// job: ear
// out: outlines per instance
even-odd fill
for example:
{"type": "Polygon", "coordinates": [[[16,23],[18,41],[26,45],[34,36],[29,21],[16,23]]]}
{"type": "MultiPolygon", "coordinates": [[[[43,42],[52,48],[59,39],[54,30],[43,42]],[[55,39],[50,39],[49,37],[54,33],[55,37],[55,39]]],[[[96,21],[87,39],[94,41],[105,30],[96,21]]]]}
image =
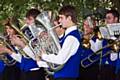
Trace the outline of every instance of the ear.
{"type": "Polygon", "coordinates": [[[118,22],[118,18],[116,16],[115,18],[115,22],[118,22]]]}
{"type": "Polygon", "coordinates": [[[72,20],[71,16],[66,17],[70,20],[72,20]]]}

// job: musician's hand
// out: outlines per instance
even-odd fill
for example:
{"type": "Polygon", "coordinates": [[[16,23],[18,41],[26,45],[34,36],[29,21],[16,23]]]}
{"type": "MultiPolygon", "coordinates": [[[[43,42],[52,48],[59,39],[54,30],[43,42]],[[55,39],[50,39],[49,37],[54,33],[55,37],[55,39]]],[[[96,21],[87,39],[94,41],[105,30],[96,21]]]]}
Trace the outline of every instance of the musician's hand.
{"type": "Polygon", "coordinates": [[[40,53],[35,54],[36,61],[41,61],[42,55],[43,54],[47,53],[45,51],[45,49],[41,49],[40,52],[40,53]]]}
{"type": "Polygon", "coordinates": [[[0,45],[0,54],[9,53],[7,54],[12,54],[13,52],[9,49],[6,47],[2,45],[0,45]]]}
{"type": "Polygon", "coordinates": [[[37,54],[35,54],[35,60],[37,61],[41,61],[41,57],[37,54]]]}
{"type": "Polygon", "coordinates": [[[46,54],[46,53],[45,49],[41,49],[40,52],[40,54],[38,55],[42,56],[42,54],[46,54]]]}
{"type": "Polygon", "coordinates": [[[23,40],[19,37],[17,35],[13,35],[10,40],[12,44],[22,48],[26,47],[25,46],[25,44],[23,40]]]}

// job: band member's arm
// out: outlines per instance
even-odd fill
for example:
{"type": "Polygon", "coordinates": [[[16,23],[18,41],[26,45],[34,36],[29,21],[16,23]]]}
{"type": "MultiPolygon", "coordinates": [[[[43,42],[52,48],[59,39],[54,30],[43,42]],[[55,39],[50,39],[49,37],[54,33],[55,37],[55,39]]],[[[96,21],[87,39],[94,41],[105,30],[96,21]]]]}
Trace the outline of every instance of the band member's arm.
{"type": "Polygon", "coordinates": [[[45,59],[45,61],[57,64],[62,64],[66,63],[71,56],[74,55],[79,47],[80,43],[79,42],[76,38],[72,36],[68,36],[65,41],[62,48],[59,52],[58,55],[50,54],[49,55],[42,53],[42,56],[41,56],[44,61],[45,59]]]}
{"type": "Polygon", "coordinates": [[[34,53],[33,52],[30,48],[30,47],[26,45],[23,49],[23,50],[28,56],[34,60],[36,60],[35,57],[34,53]]]}
{"type": "Polygon", "coordinates": [[[21,62],[21,59],[22,57],[19,53],[17,54],[11,50],[7,48],[4,46],[0,46],[0,53],[4,54],[5,53],[9,54],[12,58],[19,62],[21,62]]]}
{"type": "Polygon", "coordinates": [[[41,55],[35,54],[36,61],[38,66],[40,67],[44,67],[48,68],[49,67],[45,61],[42,61],[41,57],[39,56],[41,55]]]}
{"type": "Polygon", "coordinates": [[[40,67],[44,67],[48,68],[49,67],[46,62],[39,60],[41,61],[37,61],[37,65],[40,67]]]}
{"type": "Polygon", "coordinates": [[[10,56],[15,60],[19,62],[20,63],[21,63],[22,55],[20,53],[16,54],[17,53],[12,53],[10,56]]]}
{"type": "Polygon", "coordinates": [[[11,42],[15,45],[16,45],[21,48],[22,48],[25,53],[31,58],[34,60],[35,60],[35,56],[33,52],[28,45],[26,45],[24,41],[15,35],[15,36],[12,37],[11,42]]]}

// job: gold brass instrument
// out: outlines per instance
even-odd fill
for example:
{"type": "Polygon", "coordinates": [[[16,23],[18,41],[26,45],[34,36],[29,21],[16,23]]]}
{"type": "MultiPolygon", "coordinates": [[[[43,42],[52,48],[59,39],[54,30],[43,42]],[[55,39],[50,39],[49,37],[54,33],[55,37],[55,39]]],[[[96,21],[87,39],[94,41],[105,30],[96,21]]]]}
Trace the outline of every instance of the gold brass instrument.
{"type": "Polygon", "coordinates": [[[88,35],[84,35],[82,41],[82,45],[84,48],[88,48],[88,50],[91,46],[90,41],[89,43],[90,39],[89,40],[90,36],[88,35]]]}
{"type": "Polygon", "coordinates": [[[90,55],[89,55],[85,58],[82,60],[81,61],[81,66],[85,68],[88,67],[97,61],[106,56],[113,52],[119,52],[120,48],[120,23],[115,23],[117,24],[109,24],[105,27],[101,27],[99,28],[101,36],[102,36],[102,38],[107,40],[108,44],[102,48],[95,52],[90,55]],[[109,48],[109,52],[108,50],[107,52],[103,54],[101,53],[102,51],[103,50],[107,48],[109,48]],[[118,35],[117,36],[117,37],[114,36],[118,35]]]}
{"type": "MultiPolygon", "coordinates": [[[[17,62],[13,59],[10,60],[5,54],[6,53],[0,53],[0,60],[3,60],[4,62],[7,66],[11,66],[15,64],[17,62]]],[[[0,35],[0,46],[5,46],[12,50],[13,52],[14,50],[9,44],[6,38],[1,34],[0,35]]]]}
{"type": "Polygon", "coordinates": [[[84,58],[81,62],[81,66],[85,68],[89,67],[90,66],[94,63],[98,61],[98,59],[99,61],[101,57],[102,58],[108,55],[113,52],[118,52],[120,48],[120,41],[116,40],[114,41],[112,41],[112,43],[107,45],[95,52],[90,55],[87,56],[89,57],[84,58]],[[104,54],[101,53],[102,50],[105,49],[108,48],[109,48],[111,49],[104,54]]]}
{"type": "Polygon", "coordinates": [[[84,31],[82,43],[82,46],[86,48],[90,48],[91,46],[90,42],[89,42],[92,36],[94,36],[96,33],[93,31],[95,27],[94,22],[94,21],[93,17],[89,16],[88,16],[85,21],[84,24],[83,28],[84,26],[84,31]],[[90,32],[86,32],[88,31],[85,29],[90,28],[92,30],[90,32]]]}
{"type": "MultiPolygon", "coordinates": [[[[11,26],[10,27],[14,29],[17,33],[16,35],[20,38],[26,43],[30,42],[29,41],[29,40],[22,32],[18,27],[19,26],[20,28],[20,25],[16,25],[19,24],[19,20],[18,23],[16,23],[16,20],[18,19],[14,18],[16,19],[12,18],[11,18],[7,21],[9,22],[11,26]]],[[[31,58],[30,57],[26,55],[26,54],[23,50],[18,47],[17,47],[19,50],[20,54],[27,58],[31,58]]]]}

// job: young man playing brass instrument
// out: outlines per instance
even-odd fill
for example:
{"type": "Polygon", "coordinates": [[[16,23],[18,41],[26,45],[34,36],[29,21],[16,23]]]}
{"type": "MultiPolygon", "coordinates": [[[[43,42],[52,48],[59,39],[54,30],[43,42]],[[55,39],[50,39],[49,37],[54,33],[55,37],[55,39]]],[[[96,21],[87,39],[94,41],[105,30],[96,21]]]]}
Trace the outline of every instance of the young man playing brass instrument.
{"type": "MultiPolygon", "coordinates": [[[[19,57],[20,65],[20,67],[22,71],[22,75],[21,79],[22,78],[21,80],[45,80],[45,72],[43,68],[39,68],[35,60],[35,57],[33,53],[27,45],[26,47],[26,43],[16,35],[15,35],[11,37],[11,42],[15,45],[23,49],[23,51],[31,58],[27,58],[21,55],[21,57],[19,57]]],[[[36,16],[41,13],[40,12],[40,11],[36,9],[30,9],[26,14],[26,24],[29,25],[33,24],[35,21],[36,16]]],[[[8,49],[4,48],[5,49],[1,48],[0,49],[4,49],[2,50],[4,51],[15,57],[16,55],[14,52],[8,49]]],[[[28,30],[24,30],[24,33],[27,33],[27,37],[28,36],[32,37],[33,35],[31,36],[30,34],[29,36],[29,32],[31,34],[30,29],[28,33],[28,30]]]]}
{"type": "MultiPolygon", "coordinates": [[[[57,64],[61,65],[65,64],[64,65],[62,69],[55,72],[54,75],[54,79],[57,80],[77,80],[79,76],[80,59],[80,43],[81,39],[79,31],[78,31],[76,23],[77,23],[77,16],[75,8],[73,6],[67,5],[69,6],[64,6],[60,9],[59,14],[59,21],[62,25],[63,28],[66,28],[64,36],[61,41],[61,43],[60,43],[62,48],[60,50],[57,55],[53,54],[49,54],[49,55],[42,53],[41,52],[41,57],[44,61],[57,64]]],[[[39,63],[38,64],[39,66],[39,63]]]]}

